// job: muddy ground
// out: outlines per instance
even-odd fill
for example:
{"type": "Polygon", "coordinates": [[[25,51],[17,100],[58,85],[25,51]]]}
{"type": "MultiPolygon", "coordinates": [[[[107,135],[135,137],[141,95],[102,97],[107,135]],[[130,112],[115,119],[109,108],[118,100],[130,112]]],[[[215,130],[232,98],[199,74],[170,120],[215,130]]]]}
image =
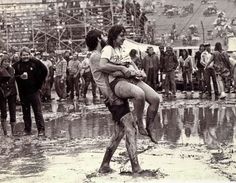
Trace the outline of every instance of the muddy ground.
{"type": "MultiPolygon", "coordinates": [[[[130,173],[131,169],[129,160],[126,152],[124,140],[121,143],[111,162],[111,167],[114,171],[109,174],[99,174],[98,169],[102,160],[103,154],[112,134],[113,126],[110,114],[102,103],[97,104],[93,104],[91,100],[87,101],[86,106],[83,102],[73,101],[66,101],[59,103],[55,100],[48,104],[43,104],[43,108],[46,125],[46,130],[47,138],[43,139],[39,139],[34,125],[33,136],[4,137],[0,132],[0,182],[14,183],[49,182],[85,183],[124,182],[223,182],[236,181],[236,129],[235,124],[236,120],[236,103],[235,94],[228,95],[225,101],[210,99],[198,99],[198,94],[186,97],[180,93],[176,99],[170,99],[162,101],[158,115],[155,120],[155,128],[159,144],[153,144],[147,137],[139,136],[138,140],[138,146],[139,158],[141,166],[146,171],[141,175],[133,175],[130,173]]],[[[19,105],[18,114],[17,130],[19,133],[23,130],[22,115],[19,105]]]]}

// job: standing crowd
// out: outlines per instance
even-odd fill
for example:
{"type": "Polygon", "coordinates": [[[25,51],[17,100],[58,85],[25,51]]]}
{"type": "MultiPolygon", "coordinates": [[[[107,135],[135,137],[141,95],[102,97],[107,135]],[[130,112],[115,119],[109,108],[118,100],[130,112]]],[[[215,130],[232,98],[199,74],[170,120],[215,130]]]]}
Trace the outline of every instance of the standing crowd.
{"type": "Polygon", "coordinates": [[[216,43],[213,53],[210,44],[201,44],[193,59],[188,50],[182,50],[179,59],[171,46],[163,47],[159,46],[160,55],[154,52],[154,47],[148,47],[146,56],[142,59],[138,54],[138,50],[131,49],[129,55],[125,55],[122,46],[125,39],[126,29],[120,25],[114,25],[110,29],[106,40],[101,31],[95,30],[88,31],[85,41],[89,51],[84,57],[76,52],[67,51],[63,52],[59,51],[52,57],[47,52],[40,53],[23,46],[19,53],[10,56],[7,52],[1,53],[0,72],[0,97],[1,123],[4,135],[7,135],[7,112],[9,108],[12,135],[16,135],[15,127],[16,121],[16,106],[17,98],[19,98],[21,104],[25,126],[24,131],[24,135],[30,135],[32,128],[31,108],[32,106],[38,132],[38,136],[45,136],[45,125],[41,106],[43,102],[49,102],[53,100],[51,93],[54,84],[59,102],[66,99],[75,100],[86,99],[89,86],[91,82],[93,100],[97,100],[97,92],[103,98],[106,105],[111,113],[115,126],[113,135],[105,153],[99,172],[106,173],[111,171],[109,164],[114,153],[122,138],[126,135],[126,146],[132,167],[133,172],[141,172],[137,155],[137,130],[142,135],[149,137],[153,143],[157,143],[156,136],[156,132],[154,128],[154,120],[158,111],[160,101],[160,97],[157,91],[162,89],[165,97],[176,97],[176,70],[181,71],[183,80],[183,93],[187,93],[188,89],[193,94],[196,90],[193,80],[193,74],[197,73],[198,88],[200,96],[204,95],[211,97],[212,93],[211,82],[212,77],[215,96],[224,99],[233,82],[232,78],[234,58],[229,57],[227,52],[223,51],[222,47],[220,43],[216,43]],[[146,116],[146,120],[143,120],[145,103],[147,102],[148,106],[146,116]],[[134,115],[130,112],[129,101],[132,101],[134,108],[134,115]]]}

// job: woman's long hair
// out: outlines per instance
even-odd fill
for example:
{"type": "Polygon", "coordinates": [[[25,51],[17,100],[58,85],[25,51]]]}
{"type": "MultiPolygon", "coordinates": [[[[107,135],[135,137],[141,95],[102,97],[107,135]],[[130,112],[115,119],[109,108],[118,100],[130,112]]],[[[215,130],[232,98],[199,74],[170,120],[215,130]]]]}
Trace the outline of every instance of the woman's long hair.
{"type": "Polygon", "coordinates": [[[182,58],[185,60],[189,55],[188,50],[184,49],[182,52],[182,58]],[[186,54],[184,56],[184,51],[186,54]]]}
{"type": "Polygon", "coordinates": [[[108,45],[112,46],[113,48],[114,46],[114,40],[116,40],[118,36],[121,32],[124,32],[125,34],[126,31],[124,27],[125,26],[119,25],[115,25],[111,27],[108,32],[108,39],[107,41],[108,45]]]}

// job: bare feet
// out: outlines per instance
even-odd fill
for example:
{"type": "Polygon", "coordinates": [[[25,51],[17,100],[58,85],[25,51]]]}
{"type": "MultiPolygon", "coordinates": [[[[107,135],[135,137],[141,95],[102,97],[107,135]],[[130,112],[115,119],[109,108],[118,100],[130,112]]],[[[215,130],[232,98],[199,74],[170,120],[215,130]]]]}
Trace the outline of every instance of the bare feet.
{"type": "Polygon", "coordinates": [[[144,122],[140,121],[141,122],[137,121],[138,130],[141,135],[148,136],[148,133],[144,127],[143,123],[144,122]]]}
{"type": "Polygon", "coordinates": [[[148,133],[145,128],[138,125],[138,130],[140,134],[145,136],[149,136],[148,133]]]}
{"type": "Polygon", "coordinates": [[[155,138],[155,131],[151,130],[147,128],[146,131],[147,129],[148,135],[153,143],[158,144],[158,142],[155,138]]]}
{"type": "Polygon", "coordinates": [[[103,166],[102,168],[102,165],[99,169],[99,173],[105,174],[106,173],[111,173],[114,171],[108,166],[103,166]]]}

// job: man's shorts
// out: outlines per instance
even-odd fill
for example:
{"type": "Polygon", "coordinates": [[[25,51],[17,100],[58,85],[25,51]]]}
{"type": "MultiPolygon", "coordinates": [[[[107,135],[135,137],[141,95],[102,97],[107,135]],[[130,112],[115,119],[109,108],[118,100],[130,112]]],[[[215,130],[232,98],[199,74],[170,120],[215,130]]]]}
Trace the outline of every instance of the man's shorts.
{"type": "Polygon", "coordinates": [[[130,108],[129,106],[128,99],[124,99],[124,103],[119,105],[112,105],[108,102],[107,101],[106,105],[111,113],[112,115],[112,119],[117,122],[120,122],[120,119],[124,116],[130,112],[130,108]]]}

